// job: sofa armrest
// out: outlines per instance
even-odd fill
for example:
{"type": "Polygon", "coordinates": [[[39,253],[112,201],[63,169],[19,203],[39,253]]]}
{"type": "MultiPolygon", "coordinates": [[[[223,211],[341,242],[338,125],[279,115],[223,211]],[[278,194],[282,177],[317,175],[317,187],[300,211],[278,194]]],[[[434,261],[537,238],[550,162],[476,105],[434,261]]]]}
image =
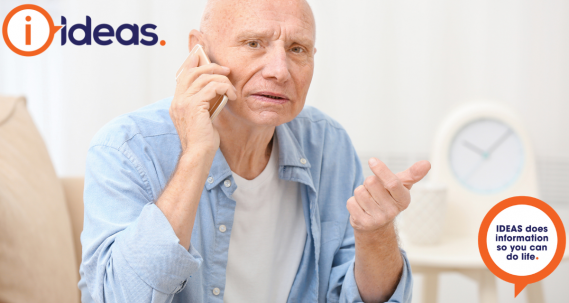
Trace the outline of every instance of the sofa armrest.
{"type": "Polygon", "coordinates": [[[80,240],[80,236],[83,228],[84,212],[83,196],[84,182],[84,177],[66,177],[60,179],[64,189],[68,211],[69,212],[72,228],[73,236],[73,240],[75,251],[77,266],[78,270],[81,263],[82,255],[82,248],[80,240]]]}

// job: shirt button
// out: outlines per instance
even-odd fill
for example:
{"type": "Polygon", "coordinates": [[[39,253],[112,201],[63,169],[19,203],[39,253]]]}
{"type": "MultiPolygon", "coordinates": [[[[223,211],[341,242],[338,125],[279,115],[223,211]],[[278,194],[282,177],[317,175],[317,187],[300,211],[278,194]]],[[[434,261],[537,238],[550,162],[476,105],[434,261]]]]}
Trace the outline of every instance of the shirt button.
{"type": "Polygon", "coordinates": [[[218,295],[220,294],[220,289],[216,287],[216,288],[213,289],[213,294],[217,296],[218,295]]]}
{"type": "Polygon", "coordinates": [[[301,164],[306,164],[307,162],[308,161],[304,158],[301,158],[300,161],[301,164]]]}
{"type": "Polygon", "coordinates": [[[226,187],[230,187],[231,185],[231,181],[229,180],[225,180],[224,183],[225,188],[226,187]]]}
{"type": "Polygon", "coordinates": [[[214,181],[213,177],[209,177],[207,180],[209,184],[210,182],[210,184],[214,182],[214,181]]]}
{"type": "Polygon", "coordinates": [[[225,225],[221,225],[220,224],[219,229],[221,232],[225,232],[226,230],[226,226],[225,225]]]}

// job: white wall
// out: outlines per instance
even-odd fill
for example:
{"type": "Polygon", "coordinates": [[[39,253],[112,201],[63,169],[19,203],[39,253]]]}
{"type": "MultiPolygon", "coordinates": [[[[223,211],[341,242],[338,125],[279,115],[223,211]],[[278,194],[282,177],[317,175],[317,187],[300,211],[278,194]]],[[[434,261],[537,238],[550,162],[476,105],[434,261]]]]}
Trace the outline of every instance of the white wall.
{"type": "MultiPolygon", "coordinates": [[[[482,98],[502,101],[514,107],[520,114],[531,134],[539,157],[568,159],[569,140],[564,140],[569,124],[565,117],[569,112],[569,8],[569,2],[564,0],[536,1],[469,1],[465,0],[429,1],[313,1],[312,5],[317,19],[317,43],[316,70],[308,101],[337,119],[346,127],[358,151],[390,154],[429,153],[433,136],[439,121],[455,106],[472,99],[482,98]]],[[[102,125],[116,116],[171,95],[174,88],[173,73],[186,55],[187,33],[198,25],[205,1],[34,1],[48,10],[58,24],[60,15],[66,16],[68,24],[85,22],[85,15],[90,15],[94,24],[105,23],[117,26],[123,23],[156,23],[159,37],[167,41],[166,46],[123,46],[116,43],[109,46],[76,46],[69,43],[60,47],[58,35],[49,49],[41,55],[29,58],[16,55],[0,42],[0,93],[23,94],[29,96],[29,106],[46,140],[59,173],[65,175],[83,174],[85,156],[89,140],[102,125]]],[[[3,0],[0,4],[1,16],[22,2],[11,0],[3,0]]]]}
{"type": "Polygon", "coordinates": [[[318,27],[318,45],[321,49],[317,55],[315,83],[311,91],[311,102],[322,108],[341,121],[349,131],[358,149],[368,151],[388,150],[392,152],[429,151],[432,137],[438,121],[446,115],[452,107],[471,99],[486,98],[503,101],[517,109],[531,132],[539,156],[568,156],[569,140],[560,140],[569,129],[565,116],[569,111],[569,1],[423,1],[412,1],[323,1],[314,3],[318,27]]]}
{"type": "MultiPolygon", "coordinates": [[[[454,107],[470,100],[479,98],[497,100],[510,105],[518,111],[534,142],[546,201],[565,202],[569,199],[569,121],[566,117],[569,113],[569,1],[489,0],[353,0],[349,1],[311,0],[317,23],[317,41],[316,70],[307,102],[321,109],[339,121],[348,131],[356,147],[364,157],[377,154],[396,170],[405,168],[412,160],[428,157],[433,137],[439,122],[454,107]]],[[[87,148],[96,131],[114,117],[171,95],[175,84],[173,75],[187,54],[187,35],[192,28],[197,28],[205,2],[201,0],[151,1],[108,1],[35,0],[24,3],[35,3],[45,8],[60,25],[60,15],[66,16],[68,24],[84,22],[86,14],[92,18],[93,24],[108,23],[115,27],[124,23],[156,23],[159,38],[167,41],[166,46],[123,46],[116,43],[109,46],[89,46],[59,45],[59,34],[45,53],[32,58],[21,57],[11,52],[4,43],[0,43],[0,94],[26,94],[30,110],[48,146],[59,175],[83,175],[87,148]]],[[[569,290],[559,288],[561,279],[569,278],[569,266],[563,265],[547,282],[548,302],[563,302],[569,295],[569,290]]],[[[463,287],[474,293],[472,285],[451,275],[441,287],[446,290],[441,302],[468,302],[460,296],[463,287]]],[[[10,10],[24,2],[12,0],[1,0],[0,17],[4,17],[10,10]]],[[[501,294],[506,294],[505,285],[501,284],[501,294]]]]}

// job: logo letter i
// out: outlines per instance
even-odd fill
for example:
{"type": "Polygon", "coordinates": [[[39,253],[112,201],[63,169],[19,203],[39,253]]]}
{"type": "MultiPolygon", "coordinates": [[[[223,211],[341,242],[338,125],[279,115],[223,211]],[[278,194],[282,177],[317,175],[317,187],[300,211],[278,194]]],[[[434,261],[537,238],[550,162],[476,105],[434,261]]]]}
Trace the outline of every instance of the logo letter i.
{"type": "MultiPolygon", "coordinates": [[[[27,45],[31,45],[31,24],[26,24],[25,27],[25,44],[27,45]]],[[[25,20],[29,22],[30,20],[31,22],[31,18],[30,16],[26,16],[25,20]]]]}

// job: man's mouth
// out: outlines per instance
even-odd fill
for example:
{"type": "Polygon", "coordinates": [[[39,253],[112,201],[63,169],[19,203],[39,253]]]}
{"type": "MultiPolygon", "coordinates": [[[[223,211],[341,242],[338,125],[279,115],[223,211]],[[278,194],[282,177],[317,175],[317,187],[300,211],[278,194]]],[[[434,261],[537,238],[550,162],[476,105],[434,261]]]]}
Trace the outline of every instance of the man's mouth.
{"type": "Polygon", "coordinates": [[[270,92],[258,92],[251,95],[257,98],[261,100],[261,101],[270,102],[282,104],[290,100],[284,95],[276,93],[270,92]]]}

